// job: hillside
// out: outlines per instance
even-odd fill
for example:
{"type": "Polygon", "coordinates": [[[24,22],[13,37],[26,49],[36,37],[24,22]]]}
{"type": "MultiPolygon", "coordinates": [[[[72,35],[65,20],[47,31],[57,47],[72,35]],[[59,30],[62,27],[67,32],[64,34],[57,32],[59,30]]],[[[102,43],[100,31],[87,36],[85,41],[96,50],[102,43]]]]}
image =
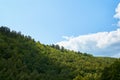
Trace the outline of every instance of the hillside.
{"type": "Polygon", "coordinates": [[[11,31],[9,28],[5,27],[0,27],[0,80],[99,80],[100,77],[103,69],[108,66],[112,64],[116,59],[115,58],[103,57],[95,57],[90,54],[83,53],[79,52],[76,52],[64,49],[63,47],[61,48],[57,45],[45,45],[41,43],[36,41],[29,36],[26,36],[20,33],[21,32],[11,31]]]}

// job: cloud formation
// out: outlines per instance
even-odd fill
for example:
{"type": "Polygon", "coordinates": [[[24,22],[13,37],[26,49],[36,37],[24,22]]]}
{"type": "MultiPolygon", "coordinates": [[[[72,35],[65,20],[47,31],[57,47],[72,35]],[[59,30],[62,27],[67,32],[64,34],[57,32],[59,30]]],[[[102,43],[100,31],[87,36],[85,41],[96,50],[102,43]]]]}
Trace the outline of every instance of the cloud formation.
{"type": "MultiPolygon", "coordinates": [[[[56,43],[57,44],[71,50],[85,52],[90,53],[96,56],[105,56],[116,57],[120,57],[120,29],[118,28],[117,30],[108,32],[100,32],[91,34],[76,36],[78,37],[72,37],[74,36],[70,37],[64,36],[65,40],[60,42],[56,43]]],[[[114,18],[117,18],[119,20],[117,25],[120,27],[120,3],[119,3],[115,11],[116,11],[116,15],[115,13],[114,18]]]]}
{"type": "Polygon", "coordinates": [[[78,51],[92,53],[97,56],[99,55],[100,56],[115,56],[117,53],[117,56],[120,52],[120,29],[115,30],[117,31],[105,32],[101,32],[93,34],[83,35],[76,37],[68,38],[67,36],[67,39],[63,41],[56,43],[59,44],[61,46],[63,46],[68,49],[78,51]]]}
{"type": "Polygon", "coordinates": [[[115,13],[114,18],[117,18],[119,20],[117,26],[119,26],[120,28],[120,2],[115,10],[116,14],[115,13]]]}

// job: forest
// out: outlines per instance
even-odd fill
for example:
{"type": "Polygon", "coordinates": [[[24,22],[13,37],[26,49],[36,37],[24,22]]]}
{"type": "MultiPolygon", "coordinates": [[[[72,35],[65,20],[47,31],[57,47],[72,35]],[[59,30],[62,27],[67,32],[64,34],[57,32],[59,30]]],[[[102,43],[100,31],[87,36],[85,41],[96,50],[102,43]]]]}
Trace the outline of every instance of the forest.
{"type": "Polygon", "coordinates": [[[0,80],[120,80],[120,59],[116,58],[108,57],[96,57],[90,54],[68,50],[63,47],[61,47],[58,45],[53,44],[49,45],[42,44],[40,41],[35,41],[31,36],[27,36],[21,33],[22,32],[17,32],[13,30],[10,30],[10,28],[3,26],[1,26],[0,29],[0,80]]]}

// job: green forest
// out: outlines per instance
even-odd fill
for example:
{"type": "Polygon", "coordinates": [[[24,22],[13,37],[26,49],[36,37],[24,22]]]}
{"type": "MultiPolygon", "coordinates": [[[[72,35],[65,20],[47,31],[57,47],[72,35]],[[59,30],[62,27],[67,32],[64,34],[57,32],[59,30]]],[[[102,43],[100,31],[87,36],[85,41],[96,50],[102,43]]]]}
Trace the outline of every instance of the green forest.
{"type": "Polygon", "coordinates": [[[47,45],[43,44],[38,41],[36,41],[32,38],[23,34],[20,33],[22,32],[17,32],[13,30],[10,30],[8,27],[2,26],[0,28],[0,80],[120,80],[120,59],[116,58],[106,57],[96,57],[90,54],[68,50],[63,47],[61,47],[58,45],[50,44],[52,45],[47,45]]]}

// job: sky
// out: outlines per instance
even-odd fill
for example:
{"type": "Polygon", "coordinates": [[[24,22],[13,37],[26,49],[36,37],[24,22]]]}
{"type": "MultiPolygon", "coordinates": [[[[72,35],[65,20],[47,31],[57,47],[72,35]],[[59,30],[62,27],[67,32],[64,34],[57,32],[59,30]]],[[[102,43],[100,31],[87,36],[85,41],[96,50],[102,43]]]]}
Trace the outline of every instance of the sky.
{"type": "Polygon", "coordinates": [[[96,56],[120,57],[120,6],[120,1],[118,0],[0,0],[0,26],[6,26],[13,30],[19,31],[23,34],[25,35],[29,35],[37,41],[40,41],[41,43],[48,44],[58,44],[61,46],[63,46],[68,49],[77,51],[86,52],[92,54],[96,56]]]}

